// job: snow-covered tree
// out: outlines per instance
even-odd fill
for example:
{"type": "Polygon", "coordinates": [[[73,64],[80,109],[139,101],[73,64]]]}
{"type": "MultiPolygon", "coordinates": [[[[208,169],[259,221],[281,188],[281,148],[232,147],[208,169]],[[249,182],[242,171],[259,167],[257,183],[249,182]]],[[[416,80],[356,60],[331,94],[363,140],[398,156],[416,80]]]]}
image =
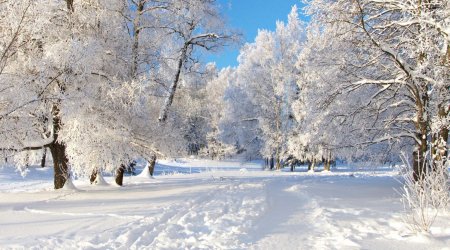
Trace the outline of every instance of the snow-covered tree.
{"type": "MultiPolygon", "coordinates": [[[[85,135],[87,131],[95,131],[95,125],[101,126],[100,130],[111,124],[110,115],[102,113],[103,109],[97,104],[105,99],[109,90],[123,78],[122,69],[124,65],[121,59],[121,49],[126,39],[120,16],[109,13],[103,1],[82,1],[74,3],[70,1],[31,1],[27,7],[27,23],[16,38],[18,44],[22,44],[4,67],[0,82],[9,92],[2,96],[2,125],[3,147],[12,151],[19,151],[49,146],[53,158],[55,173],[55,189],[63,186],[68,173],[68,160],[76,155],[67,153],[77,144],[74,140],[85,135]],[[85,129],[81,131],[77,125],[82,121],[85,129]]],[[[14,13],[14,1],[5,2],[6,13],[14,13]]],[[[15,28],[17,24],[13,22],[2,27],[2,33],[15,28]]],[[[108,7],[120,3],[110,1],[108,7]]]]}
{"type": "Polygon", "coordinates": [[[260,151],[261,155],[268,158],[275,158],[277,169],[281,168],[281,163],[282,157],[287,156],[287,149],[286,144],[287,140],[296,124],[291,110],[291,106],[298,94],[297,79],[299,72],[295,66],[302,47],[301,45],[303,38],[303,25],[298,17],[298,11],[295,5],[288,17],[287,25],[281,22],[277,22],[277,27],[275,32],[260,30],[256,38],[254,43],[245,45],[242,49],[239,58],[239,65],[236,69],[236,81],[239,88],[245,91],[249,102],[246,106],[252,106],[250,113],[247,113],[245,117],[238,118],[238,120],[250,123],[257,122],[259,135],[264,144],[260,151]]]}
{"type": "Polygon", "coordinates": [[[229,84],[230,68],[226,68],[217,73],[214,74],[212,79],[208,80],[205,89],[206,93],[203,108],[206,112],[205,114],[209,124],[206,136],[206,147],[201,151],[201,155],[210,157],[213,159],[223,158],[231,155],[235,152],[234,146],[224,142],[224,136],[223,119],[227,110],[227,104],[225,100],[225,93],[229,84]]]}
{"type": "Polygon", "coordinates": [[[308,12],[313,18],[312,22],[319,27],[315,30],[320,33],[315,39],[321,39],[322,61],[329,57],[328,65],[323,65],[323,73],[319,76],[332,84],[331,92],[323,97],[332,109],[339,108],[341,112],[334,112],[341,125],[353,128],[345,134],[349,136],[348,142],[357,135],[361,135],[357,143],[353,144],[354,148],[381,143],[405,145],[414,145],[413,166],[416,180],[426,171],[426,151],[436,152],[432,156],[435,160],[445,158],[447,154],[449,94],[448,46],[449,8],[447,1],[382,1],[368,0],[346,1],[309,0],[308,12]],[[332,68],[339,70],[330,78],[328,74],[332,68]],[[344,101],[349,101],[343,107],[339,104],[344,101]]]}
{"type": "Polygon", "coordinates": [[[188,61],[194,58],[194,47],[215,48],[230,37],[212,31],[223,26],[214,1],[125,1],[121,0],[59,1],[40,0],[36,1],[1,1],[0,27],[0,85],[0,133],[3,151],[18,156],[18,152],[49,147],[52,154],[55,172],[55,188],[62,188],[70,170],[76,175],[88,175],[96,171],[113,171],[139,155],[154,160],[156,155],[176,155],[185,143],[180,138],[186,121],[182,102],[174,108],[168,124],[158,124],[158,113],[168,96],[175,93],[167,89],[176,81],[176,86],[194,64],[188,61]]]}
{"type": "Polygon", "coordinates": [[[257,106],[251,103],[249,98],[249,94],[244,85],[241,84],[238,80],[236,69],[230,68],[224,68],[220,74],[220,79],[223,79],[223,84],[226,85],[226,89],[224,93],[225,107],[223,115],[220,120],[219,125],[221,132],[220,136],[222,142],[228,145],[233,145],[235,153],[247,159],[256,158],[261,158],[262,141],[261,130],[258,126],[257,114],[257,106]]]}
{"type": "Polygon", "coordinates": [[[172,56],[173,62],[171,78],[171,83],[167,87],[167,94],[160,112],[159,119],[163,123],[167,118],[169,109],[172,104],[182,73],[188,69],[196,60],[195,58],[197,51],[216,51],[226,44],[234,41],[238,38],[234,33],[227,30],[216,4],[215,0],[191,0],[187,1],[173,1],[170,15],[174,20],[161,28],[172,34],[173,37],[171,46],[174,48],[172,56]]]}

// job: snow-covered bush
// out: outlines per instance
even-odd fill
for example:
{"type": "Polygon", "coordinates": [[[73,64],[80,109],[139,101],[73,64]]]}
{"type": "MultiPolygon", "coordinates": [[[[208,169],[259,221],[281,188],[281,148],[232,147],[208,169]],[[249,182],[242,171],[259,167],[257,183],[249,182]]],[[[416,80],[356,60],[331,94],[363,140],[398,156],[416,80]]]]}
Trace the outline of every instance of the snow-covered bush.
{"type": "Polygon", "coordinates": [[[403,175],[404,181],[404,185],[401,191],[403,204],[406,212],[404,218],[405,222],[413,232],[429,232],[431,227],[439,213],[449,208],[450,206],[450,199],[448,179],[448,170],[443,161],[438,161],[433,164],[433,167],[428,164],[426,173],[415,181],[413,171],[409,164],[406,164],[401,167],[400,171],[403,175]]]}

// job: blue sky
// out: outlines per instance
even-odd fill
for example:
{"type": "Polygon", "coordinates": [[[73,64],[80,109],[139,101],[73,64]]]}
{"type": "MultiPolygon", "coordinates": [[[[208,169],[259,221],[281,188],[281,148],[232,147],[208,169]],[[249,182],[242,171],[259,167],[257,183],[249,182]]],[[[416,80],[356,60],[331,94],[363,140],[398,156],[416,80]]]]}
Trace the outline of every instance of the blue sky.
{"type": "MultiPolygon", "coordinates": [[[[263,29],[274,30],[276,25],[276,20],[286,21],[292,6],[296,4],[300,9],[303,5],[300,0],[218,0],[224,15],[228,20],[228,25],[235,29],[236,29],[243,33],[245,42],[253,42],[259,29],[263,29]]],[[[215,61],[218,68],[237,65],[237,57],[239,53],[239,46],[226,48],[215,55],[208,56],[207,61],[215,61]]]]}

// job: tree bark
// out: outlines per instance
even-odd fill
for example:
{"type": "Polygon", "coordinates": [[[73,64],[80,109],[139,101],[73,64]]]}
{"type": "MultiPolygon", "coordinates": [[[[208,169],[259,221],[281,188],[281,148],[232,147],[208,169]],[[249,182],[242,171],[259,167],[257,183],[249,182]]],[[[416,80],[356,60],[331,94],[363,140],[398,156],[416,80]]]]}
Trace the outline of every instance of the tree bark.
{"type": "Polygon", "coordinates": [[[119,168],[116,170],[116,174],[115,181],[117,185],[122,186],[123,184],[123,178],[125,170],[125,168],[126,168],[124,164],[121,164],[119,168]]]}
{"type": "Polygon", "coordinates": [[[63,188],[66,181],[69,177],[68,170],[68,160],[66,156],[66,146],[63,144],[59,142],[56,141],[49,146],[52,156],[54,164],[54,188],[57,189],[63,188]]]}
{"type": "Polygon", "coordinates": [[[308,168],[309,171],[314,171],[315,166],[316,162],[316,160],[314,159],[310,161],[308,168]]]}
{"type": "Polygon", "coordinates": [[[326,171],[330,171],[331,167],[331,151],[328,151],[328,154],[325,160],[324,165],[324,170],[326,171]]]}
{"type": "Polygon", "coordinates": [[[133,62],[131,66],[131,72],[132,78],[136,78],[138,73],[139,57],[139,43],[140,25],[140,21],[142,13],[144,9],[145,3],[143,0],[139,0],[137,4],[136,16],[134,20],[133,21],[133,32],[134,40],[132,50],[132,54],[133,62]]]}
{"type": "Polygon", "coordinates": [[[155,165],[156,163],[156,159],[157,159],[156,155],[153,155],[150,159],[148,169],[149,167],[149,169],[150,176],[153,176],[154,172],[155,165]]]}
{"type": "Polygon", "coordinates": [[[90,180],[90,184],[93,184],[95,181],[97,177],[98,173],[98,169],[94,169],[92,173],[91,172],[90,180]]]}
{"type": "Polygon", "coordinates": [[[282,141],[281,120],[281,102],[279,98],[276,98],[275,112],[276,118],[276,129],[277,137],[278,144],[276,150],[276,169],[279,170],[281,169],[281,165],[280,160],[281,156],[281,147],[282,141]]]}
{"type": "MultiPolygon", "coordinates": [[[[432,140],[432,144],[433,170],[435,169],[437,163],[441,161],[446,161],[442,163],[445,165],[447,160],[448,150],[447,144],[449,132],[448,128],[446,126],[442,126],[438,131],[434,132],[432,140]]],[[[439,105],[438,109],[439,109],[438,113],[439,117],[441,120],[445,120],[448,115],[448,111],[446,111],[445,106],[441,105],[439,105]]]]}
{"type": "Polygon", "coordinates": [[[415,125],[417,133],[416,136],[420,142],[416,142],[416,146],[413,155],[413,176],[415,181],[419,181],[421,179],[425,176],[427,170],[426,153],[429,146],[428,138],[427,138],[429,130],[428,122],[429,120],[426,116],[426,112],[425,110],[428,105],[429,98],[427,92],[427,85],[421,91],[422,95],[416,99],[417,119],[415,125]]]}
{"type": "Polygon", "coordinates": [[[169,90],[169,95],[166,99],[162,108],[159,117],[159,121],[164,123],[167,118],[168,112],[171,105],[173,101],[174,97],[180,77],[183,64],[186,59],[187,52],[189,44],[190,43],[185,43],[184,47],[182,48],[181,55],[178,61],[177,71],[176,72],[175,77],[169,90]]]}
{"type": "Polygon", "coordinates": [[[26,160],[25,167],[27,168],[31,167],[30,166],[29,151],[26,151],[26,158],[25,162],[26,160]]]}
{"type": "Polygon", "coordinates": [[[41,159],[41,166],[43,169],[46,165],[46,163],[47,149],[45,146],[43,149],[43,155],[41,159]]]}
{"type": "Polygon", "coordinates": [[[66,181],[69,176],[68,161],[66,154],[66,145],[62,142],[58,142],[58,134],[61,128],[61,121],[60,112],[58,104],[54,104],[52,110],[53,128],[53,142],[49,146],[52,156],[54,164],[54,188],[59,189],[63,187],[66,181]]]}
{"type": "Polygon", "coordinates": [[[413,176],[415,181],[419,181],[421,179],[425,176],[427,170],[426,161],[426,154],[428,146],[427,135],[426,123],[424,122],[419,122],[421,127],[420,130],[421,132],[417,134],[417,137],[420,138],[420,143],[416,143],[416,146],[413,152],[413,176]]]}
{"type": "Polygon", "coordinates": [[[67,9],[71,12],[73,12],[74,11],[73,0],[66,0],[67,5],[67,9]]]}

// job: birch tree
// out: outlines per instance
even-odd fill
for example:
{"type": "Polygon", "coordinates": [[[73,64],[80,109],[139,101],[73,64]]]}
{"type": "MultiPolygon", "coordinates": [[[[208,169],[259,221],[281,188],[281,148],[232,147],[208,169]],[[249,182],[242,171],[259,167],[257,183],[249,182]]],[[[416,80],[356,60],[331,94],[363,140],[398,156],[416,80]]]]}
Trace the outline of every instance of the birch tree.
{"type": "Polygon", "coordinates": [[[177,19],[173,23],[162,28],[174,36],[174,42],[175,49],[173,57],[176,58],[171,79],[171,83],[168,85],[167,96],[164,101],[158,118],[160,122],[164,122],[167,118],[169,109],[172,104],[183,70],[189,67],[190,62],[195,61],[195,54],[197,50],[210,51],[215,51],[229,42],[236,41],[237,36],[223,27],[223,20],[218,11],[217,6],[214,0],[190,0],[188,1],[175,1],[171,14],[177,19]]]}

